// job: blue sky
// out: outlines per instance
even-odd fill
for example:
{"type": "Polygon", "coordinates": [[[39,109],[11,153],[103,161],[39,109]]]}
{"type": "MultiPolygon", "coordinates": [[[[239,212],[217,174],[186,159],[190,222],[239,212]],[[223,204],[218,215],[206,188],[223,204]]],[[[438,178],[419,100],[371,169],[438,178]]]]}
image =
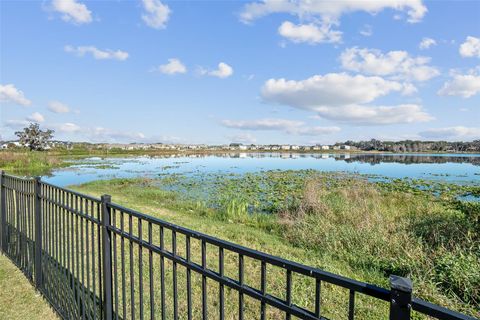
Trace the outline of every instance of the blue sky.
{"type": "Polygon", "coordinates": [[[381,139],[426,139],[471,140],[480,138],[480,1],[423,1],[419,0],[333,1],[280,0],[272,1],[105,1],[51,0],[45,1],[0,1],[0,134],[3,139],[13,139],[13,132],[33,120],[56,130],[56,138],[76,141],[209,143],[285,143],[308,144],[376,138],[381,139]]]}

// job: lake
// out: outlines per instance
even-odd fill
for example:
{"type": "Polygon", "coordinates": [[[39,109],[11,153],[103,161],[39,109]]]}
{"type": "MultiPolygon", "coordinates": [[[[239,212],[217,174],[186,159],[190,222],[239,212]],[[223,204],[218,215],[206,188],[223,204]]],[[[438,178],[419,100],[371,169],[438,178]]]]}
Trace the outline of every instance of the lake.
{"type": "Polygon", "coordinates": [[[190,175],[207,173],[233,173],[237,174],[273,170],[290,170],[311,169],[329,172],[343,172],[365,174],[375,177],[425,179],[439,181],[446,181],[454,183],[480,185],[480,154],[387,154],[342,153],[303,154],[292,153],[228,153],[211,155],[185,155],[151,156],[91,158],[71,161],[71,166],[55,170],[50,174],[43,177],[44,180],[61,186],[74,185],[102,179],[146,177],[153,178],[170,174],[181,174],[190,175]]]}

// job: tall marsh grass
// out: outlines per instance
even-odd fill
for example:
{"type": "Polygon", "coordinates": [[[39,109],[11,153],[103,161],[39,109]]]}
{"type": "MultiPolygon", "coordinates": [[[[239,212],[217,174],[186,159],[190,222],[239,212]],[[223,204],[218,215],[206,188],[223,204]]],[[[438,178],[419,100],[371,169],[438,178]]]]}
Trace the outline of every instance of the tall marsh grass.
{"type": "MultiPolygon", "coordinates": [[[[300,262],[321,267],[333,272],[386,287],[389,274],[395,274],[412,278],[416,296],[440,305],[480,317],[480,249],[479,220],[480,204],[460,202],[401,187],[370,182],[363,177],[338,174],[327,174],[315,172],[293,171],[288,172],[269,172],[237,178],[227,177],[212,194],[218,200],[215,207],[210,206],[208,201],[187,198],[188,191],[176,192],[160,189],[158,180],[128,179],[94,182],[77,188],[82,191],[96,194],[105,193],[113,194],[115,200],[145,212],[158,212],[158,208],[169,208],[173,213],[159,213],[174,222],[238,243],[244,242],[248,246],[300,262]],[[281,239],[272,242],[271,235],[281,239]],[[236,231],[230,230],[233,224],[236,231]]],[[[366,310],[371,308],[371,304],[365,304],[366,310]]],[[[379,309],[373,309],[376,316],[379,309]]],[[[201,188],[208,187],[202,183],[201,188]]]]}
{"type": "Polygon", "coordinates": [[[26,174],[33,175],[42,174],[55,167],[62,166],[63,162],[59,157],[53,156],[46,152],[32,151],[15,152],[11,151],[0,151],[0,170],[7,170],[7,171],[19,174],[26,174]]]}

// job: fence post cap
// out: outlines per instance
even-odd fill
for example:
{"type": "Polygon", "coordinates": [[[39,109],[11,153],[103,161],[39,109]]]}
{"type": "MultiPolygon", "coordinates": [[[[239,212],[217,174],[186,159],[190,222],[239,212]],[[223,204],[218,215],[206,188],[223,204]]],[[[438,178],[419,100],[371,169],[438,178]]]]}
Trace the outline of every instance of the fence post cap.
{"type": "Polygon", "coordinates": [[[413,288],[412,282],[411,279],[398,276],[394,275],[390,275],[389,280],[391,289],[397,290],[400,291],[407,293],[411,293],[413,288]]]}
{"type": "Polygon", "coordinates": [[[104,202],[111,202],[111,195],[105,194],[101,196],[101,201],[104,202]]]}

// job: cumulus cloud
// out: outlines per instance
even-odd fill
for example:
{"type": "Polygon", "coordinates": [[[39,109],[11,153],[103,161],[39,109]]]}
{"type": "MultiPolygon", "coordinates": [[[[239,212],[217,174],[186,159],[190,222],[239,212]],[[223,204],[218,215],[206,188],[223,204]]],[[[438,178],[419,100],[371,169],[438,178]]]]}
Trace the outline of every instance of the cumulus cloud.
{"type": "Polygon", "coordinates": [[[318,135],[331,134],[342,130],[338,127],[322,127],[318,126],[308,127],[304,122],[284,119],[276,119],[266,118],[268,119],[244,120],[224,120],[220,123],[225,127],[243,130],[263,130],[282,131],[288,134],[314,136],[318,135]]]}
{"type": "Polygon", "coordinates": [[[313,16],[321,17],[324,20],[337,20],[344,14],[359,11],[363,11],[373,15],[386,9],[390,9],[407,12],[408,18],[408,22],[413,23],[421,21],[427,11],[421,0],[388,0],[366,1],[351,0],[337,1],[322,1],[300,0],[263,0],[263,1],[246,4],[240,16],[241,20],[247,23],[264,16],[275,13],[288,13],[302,17],[313,16]]]}
{"type": "Polygon", "coordinates": [[[5,85],[0,85],[0,102],[11,103],[18,104],[23,106],[27,106],[31,105],[31,101],[25,97],[23,92],[15,87],[13,84],[7,84],[5,85]]]}
{"type": "Polygon", "coordinates": [[[149,26],[156,29],[164,29],[171,13],[171,11],[169,7],[158,0],[142,0],[143,7],[145,12],[142,16],[142,20],[149,26]]]}
{"type": "Polygon", "coordinates": [[[434,119],[418,105],[410,104],[391,106],[376,106],[364,105],[372,102],[376,99],[393,92],[402,92],[412,89],[399,82],[386,80],[377,76],[349,75],[345,73],[331,73],[324,75],[317,75],[300,81],[281,79],[270,79],[264,85],[261,92],[263,99],[267,102],[276,103],[314,112],[322,118],[342,122],[348,122],[361,125],[369,125],[422,122],[434,119]]]}
{"type": "Polygon", "coordinates": [[[303,109],[311,110],[315,111],[319,106],[338,106],[352,104],[359,104],[368,103],[379,97],[386,95],[391,92],[401,91],[405,88],[401,83],[393,81],[389,81],[377,76],[349,75],[345,73],[331,73],[323,75],[316,75],[304,80],[297,81],[293,80],[287,80],[283,78],[267,80],[262,89],[261,93],[264,100],[303,109]]]}
{"type": "Polygon", "coordinates": [[[310,24],[295,25],[291,23],[287,24],[283,23],[284,30],[280,34],[295,42],[307,42],[311,43],[332,42],[338,42],[341,36],[341,32],[337,30],[332,30],[332,27],[338,25],[342,15],[353,12],[360,11],[366,12],[373,15],[386,9],[391,9],[406,12],[408,17],[407,21],[411,23],[419,22],[423,18],[427,11],[421,0],[387,0],[365,1],[352,0],[332,1],[288,0],[262,0],[264,1],[252,2],[245,5],[240,15],[240,20],[245,23],[250,23],[257,19],[271,14],[282,13],[287,13],[297,17],[302,21],[310,21],[310,24]],[[330,39],[330,41],[323,41],[323,39],[330,39]]]}
{"type": "Polygon", "coordinates": [[[438,94],[444,96],[459,96],[465,98],[469,98],[479,93],[480,93],[480,74],[474,71],[469,74],[453,74],[452,79],[444,83],[443,87],[438,91],[438,94]]]}
{"type": "Polygon", "coordinates": [[[43,115],[38,112],[35,112],[26,118],[28,121],[41,123],[45,121],[45,119],[43,115]]]}
{"type": "Polygon", "coordinates": [[[425,138],[441,139],[458,138],[480,138],[480,127],[472,127],[456,126],[451,127],[435,128],[429,129],[419,133],[419,135],[425,138]]]}
{"type": "Polygon", "coordinates": [[[342,34],[340,31],[336,31],[332,30],[328,24],[318,25],[313,23],[307,24],[300,24],[296,25],[288,21],[284,21],[281,25],[278,30],[279,34],[284,37],[296,43],[305,42],[311,44],[321,43],[326,42],[340,42],[342,34]]]}
{"type": "Polygon", "coordinates": [[[414,104],[401,104],[403,105],[389,106],[375,106],[353,105],[349,105],[337,107],[331,107],[327,106],[321,107],[316,110],[319,116],[323,118],[340,122],[346,122],[361,125],[386,125],[403,123],[426,122],[433,120],[433,117],[423,110],[421,106],[414,104]]]}
{"type": "Polygon", "coordinates": [[[217,70],[208,70],[203,68],[199,68],[199,73],[202,75],[207,75],[214,76],[220,78],[225,78],[230,77],[233,73],[233,68],[229,65],[223,62],[219,62],[217,70]]]}
{"type": "Polygon", "coordinates": [[[421,42],[420,41],[419,48],[422,50],[429,49],[431,47],[437,45],[437,44],[436,40],[432,39],[433,38],[424,37],[421,42]]]}
{"type": "Polygon", "coordinates": [[[50,101],[48,104],[48,108],[51,112],[56,113],[68,113],[70,110],[70,108],[65,104],[61,102],[57,101],[50,101]]]}
{"type": "Polygon", "coordinates": [[[93,46],[81,46],[75,47],[68,45],[64,47],[65,52],[75,54],[81,58],[87,54],[91,54],[95,59],[100,60],[106,60],[108,59],[122,61],[126,60],[130,56],[127,52],[119,50],[109,50],[111,49],[100,50],[93,46]]]}
{"type": "Polygon", "coordinates": [[[184,73],[188,72],[186,67],[180,60],[175,58],[170,58],[172,59],[168,59],[168,63],[161,65],[156,68],[153,69],[153,71],[158,71],[165,74],[171,75],[179,73],[184,73]]]}
{"type": "Polygon", "coordinates": [[[477,38],[472,36],[468,36],[465,41],[465,42],[460,45],[459,52],[462,57],[476,57],[480,58],[480,38],[477,38]]]}
{"type": "Polygon", "coordinates": [[[341,64],[344,69],[373,75],[386,76],[392,76],[392,78],[419,81],[426,81],[441,74],[436,68],[429,65],[430,58],[421,56],[417,57],[411,57],[407,51],[390,51],[384,54],[379,50],[354,47],[343,51],[340,57],[341,64]]]}
{"type": "Polygon", "coordinates": [[[62,20],[76,24],[84,24],[92,22],[92,16],[91,12],[86,5],[75,0],[52,0],[52,9],[62,14],[62,20]]]}

